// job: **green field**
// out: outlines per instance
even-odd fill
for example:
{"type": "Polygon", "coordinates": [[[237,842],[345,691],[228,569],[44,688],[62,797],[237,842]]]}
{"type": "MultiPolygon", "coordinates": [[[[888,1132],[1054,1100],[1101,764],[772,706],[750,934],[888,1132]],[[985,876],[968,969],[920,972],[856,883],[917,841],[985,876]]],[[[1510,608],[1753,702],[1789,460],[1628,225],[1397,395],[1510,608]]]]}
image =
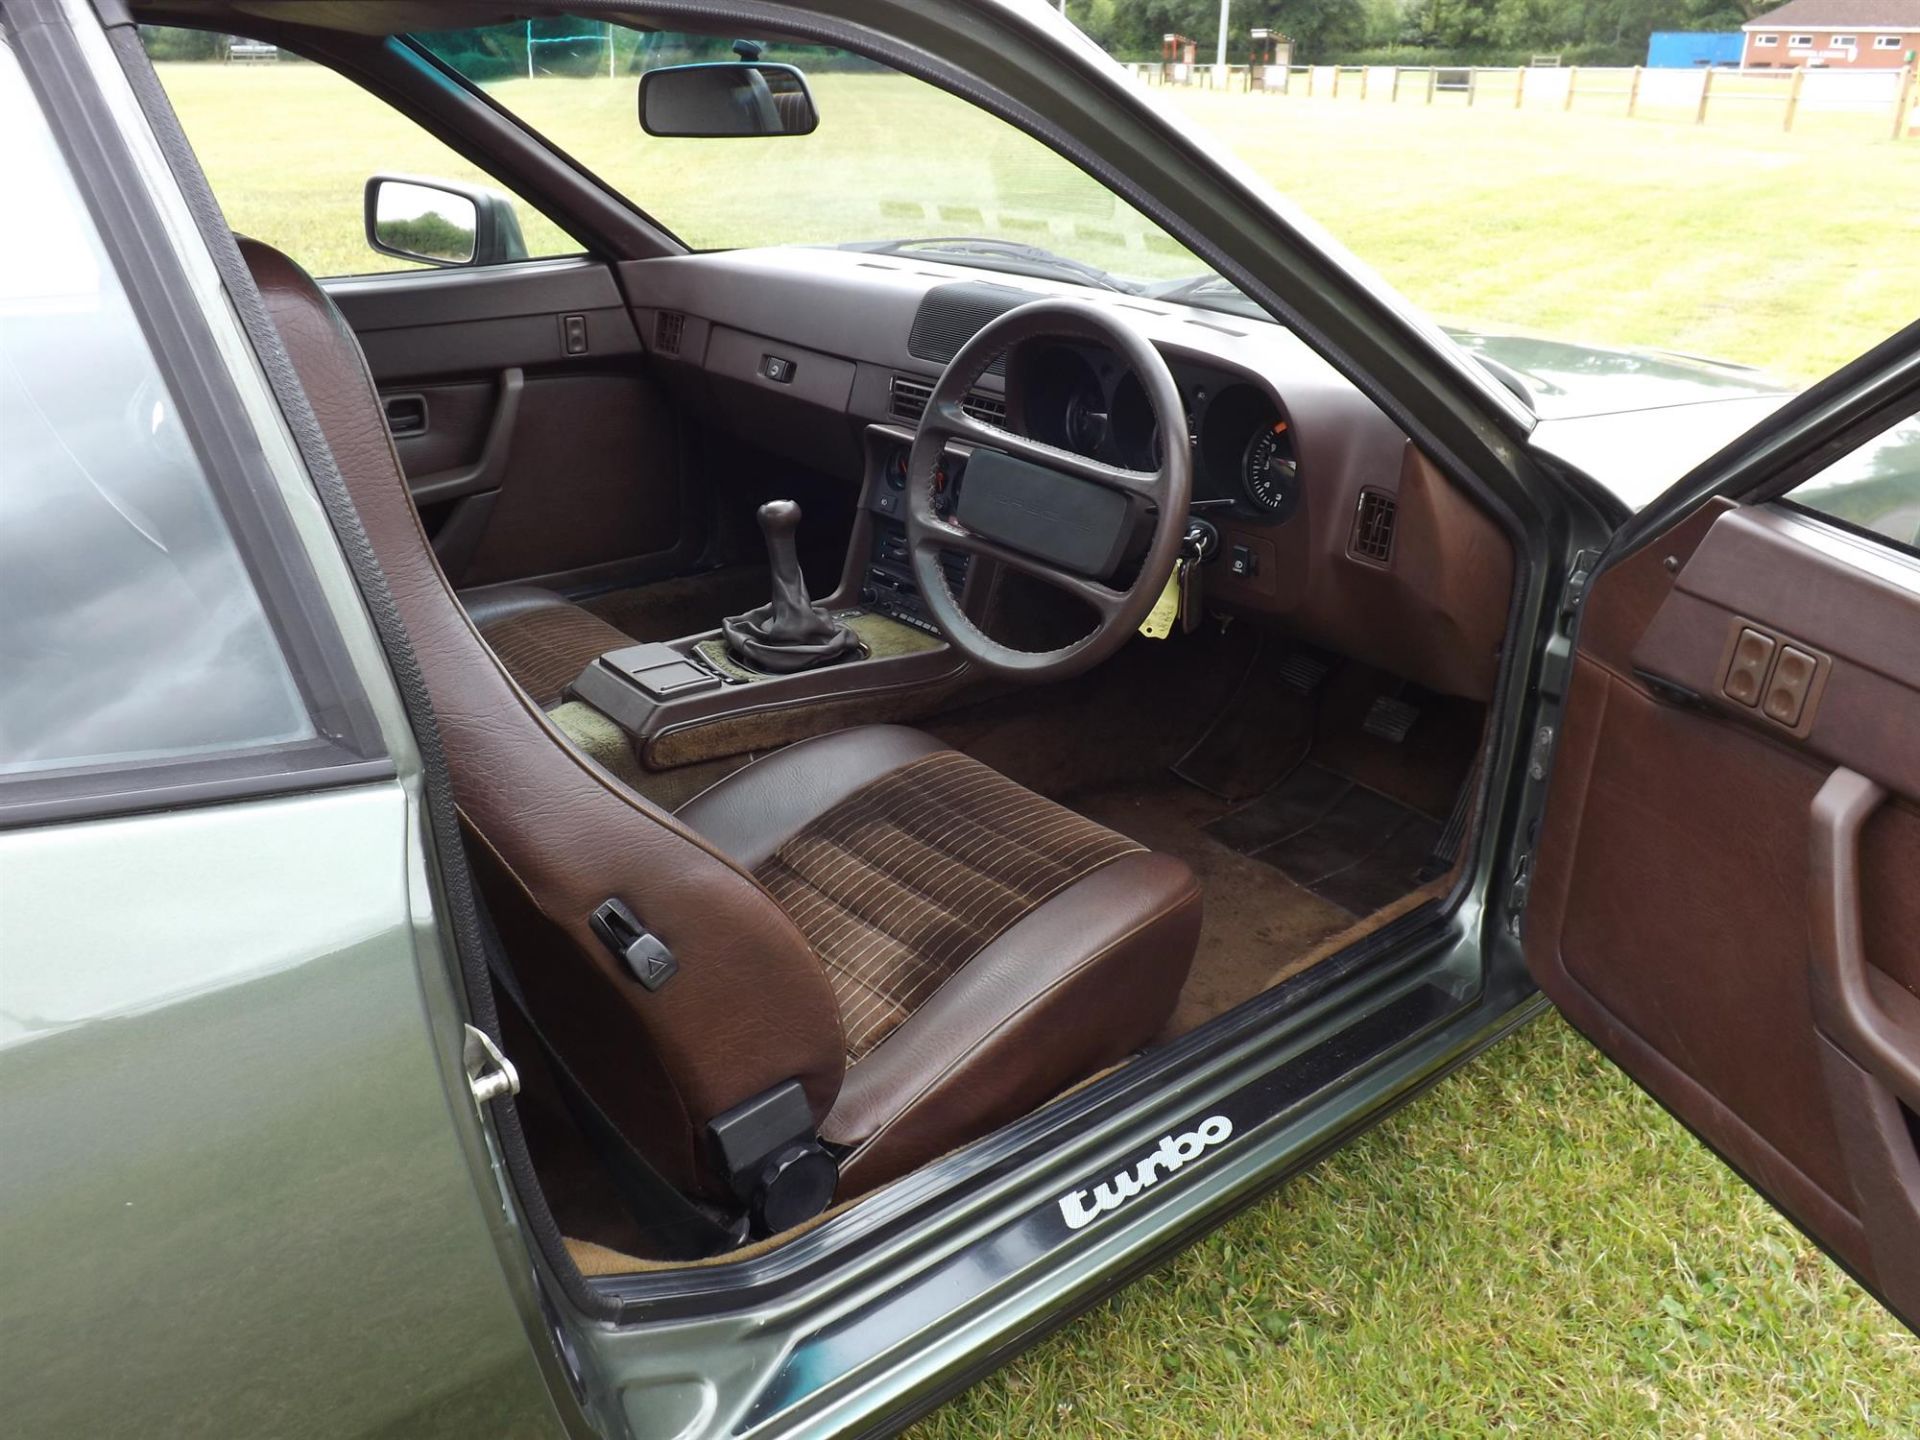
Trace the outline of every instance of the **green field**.
{"type": "MultiPolygon", "coordinates": [[[[1920,1432],[1920,1346],[1651,1104],[1551,1020],[1506,1043],[1375,1132],[927,1421],[923,1435],[1586,1435],[1840,1435],[1920,1432]]],[[[1789,137],[1761,112],[1699,127],[1671,120],[1194,93],[1167,96],[1412,297],[1444,316],[1595,340],[1664,345],[1745,360],[1806,380],[1904,324],[1920,306],[1920,144],[1891,144],[1879,123],[1816,116],[1789,137]]],[[[695,244],[740,244],[998,229],[1138,274],[1177,274],[1192,266],[1076,175],[941,98],[870,76],[819,76],[823,129],[803,142],[648,142],[632,125],[632,82],[514,81],[497,90],[695,244]]],[[[313,67],[166,66],[165,77],[235,227],[284,247],[322,274],[380,268],[360,240],[360,183],[375,169],[477,177],[439,146],[313,67]]],[[[549,224],[524,216],[536,252],[572,248],[549,224]]]]}

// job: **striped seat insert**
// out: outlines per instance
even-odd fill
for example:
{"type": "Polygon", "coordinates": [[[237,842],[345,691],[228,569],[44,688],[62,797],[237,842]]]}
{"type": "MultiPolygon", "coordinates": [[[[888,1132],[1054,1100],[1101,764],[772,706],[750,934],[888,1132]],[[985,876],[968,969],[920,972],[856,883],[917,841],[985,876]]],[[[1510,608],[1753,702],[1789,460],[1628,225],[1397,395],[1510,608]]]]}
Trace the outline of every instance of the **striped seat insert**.
{"type": "Polygon", "coordinates": [[[481,634],[502,665],[542,708],[561,701],[567,688],[587,664],[603,653],[633,645],[632,638],[606,621],[572,604],[553,604],[520,611],[483,627],[481,634]]]}
{"type": "Polygon", "coordinates": [[[1089,872],[1144,847],[1034,793],[956,751],[942,751],[911,763],[860,790],[785,842],[755,874],[796,923],[827,967],[842,1013],[849,1064],[860,1059],[1012,923],[1089,872]]]}

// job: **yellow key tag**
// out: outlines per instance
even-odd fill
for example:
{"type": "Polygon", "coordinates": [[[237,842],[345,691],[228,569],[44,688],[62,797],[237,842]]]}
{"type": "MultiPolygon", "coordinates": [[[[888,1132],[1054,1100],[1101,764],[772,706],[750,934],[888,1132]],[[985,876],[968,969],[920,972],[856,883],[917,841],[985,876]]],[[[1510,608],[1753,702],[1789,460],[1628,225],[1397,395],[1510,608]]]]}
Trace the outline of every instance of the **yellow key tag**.
{"type": "Polygon", "coordinates": [[[1158,640],[1165,639],[1171,634],[1179,614],[1181,564],[1176,566],[1151,611],[1139,627],[1139,633],[1148,638],[1158,640]]]}

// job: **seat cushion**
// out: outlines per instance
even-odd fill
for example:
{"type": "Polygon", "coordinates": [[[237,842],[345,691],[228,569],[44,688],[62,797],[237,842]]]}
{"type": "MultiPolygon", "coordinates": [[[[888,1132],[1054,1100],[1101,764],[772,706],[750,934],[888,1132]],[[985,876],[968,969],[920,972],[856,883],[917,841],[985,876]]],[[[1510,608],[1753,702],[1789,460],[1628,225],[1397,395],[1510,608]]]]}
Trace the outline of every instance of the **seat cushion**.
{"type": "Polygon", "coordinates": [[[596,656],[635,643],[624,631],[549,591],[529,586],[506,586],[461,595],[472,621],[508,673],[543,708],[559,703],[569,685],[596,656]]]}
{"type": "Polygon", "coordinates": [[[1187,865],[1173,856],[1134,850],[1078,880],[1017,919],[933,992],[872,1051],[847,1069],[839,1098],[822,1128],[822,1136],[842,1148],[842,1195],[866,1191],[1020,1117],[1086,1078],[1138,1051],[1163,1029],[1184,984],[1197,946],[1202,910],[1200,886],[1187,865]]]}
{"type": "Polygon", "coordinates": [[[678,818],[749,869],[794,921],[826,966],[841,1011],[848,1067],[841,1096],[821,1133],[845,1149],[843,1196],[864,1190],[1012,1118],[1145,1043],[1164,1023],[1184,982],[1198,938],[1200,889],[1187,867],[1052,802],[921,733],[900,727],[866,727],[796,744],[753,763],[680,808],[678,818]]]}
{"type": "Polygon", "coordinates": [[[849,1063],[859,1061],[949,978],[1021,916],[1105,864],[1144,847],[1032,792],[968,757],[905,727],[866,727],[786,748],[721,782],[681,810],[680,817],[748,868],[795,921],[824,963],[840,1002],[849,1063]]]}

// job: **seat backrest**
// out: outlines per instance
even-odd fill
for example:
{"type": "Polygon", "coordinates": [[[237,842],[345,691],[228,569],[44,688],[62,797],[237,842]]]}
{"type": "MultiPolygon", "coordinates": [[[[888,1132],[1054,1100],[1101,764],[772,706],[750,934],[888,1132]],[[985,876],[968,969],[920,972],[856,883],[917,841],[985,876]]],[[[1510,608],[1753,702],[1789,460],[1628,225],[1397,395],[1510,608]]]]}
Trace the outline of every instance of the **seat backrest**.
{"type": "Polygon", "coordinates": [[[820,1121],[842,1085],[845,1055],[839,1011],[824,968],[792,922],[748,873],[574,749],[502,667],[476,630],[441,571],[413,504],[360,346],[337,309],[305,272],[272,248],[242,239],[241,250],[284,342],[393,593],[429,689],[474,864],[537,1018],[614,1121],[669,1177],[692,1189],[714,1188],[702,1132],[711,1117],[788,1079],[800,1080],[820,1121]],[[680,971],[658,991],[648,992],[590,931],[589,915],[613,897],[625,902],[677,957],[680,971]]]}

